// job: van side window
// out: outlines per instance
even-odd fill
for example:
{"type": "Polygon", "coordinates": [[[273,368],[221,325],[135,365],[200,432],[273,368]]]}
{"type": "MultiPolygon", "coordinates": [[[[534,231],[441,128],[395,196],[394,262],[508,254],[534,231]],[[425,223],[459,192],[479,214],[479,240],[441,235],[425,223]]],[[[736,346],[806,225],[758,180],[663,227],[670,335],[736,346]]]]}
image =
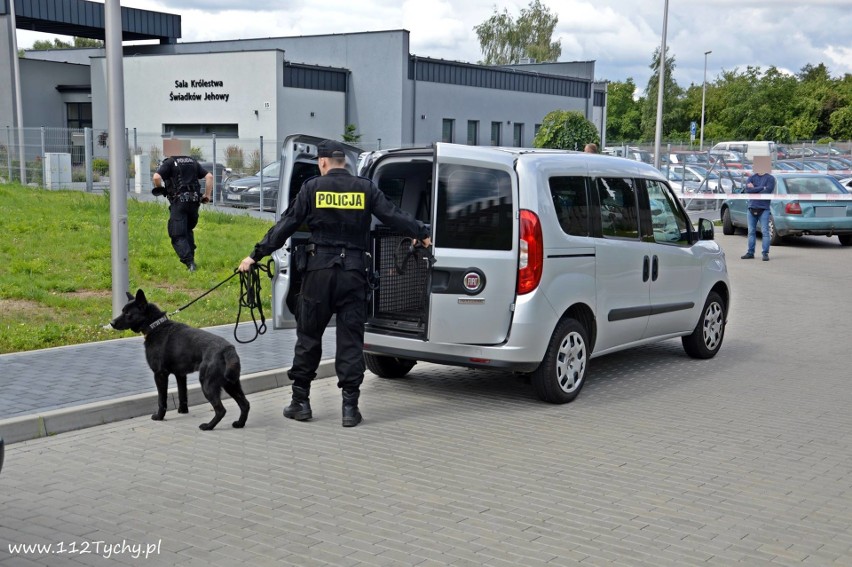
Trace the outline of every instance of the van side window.
{"type": "Polygon", "coordinates": [[[689,233],[685,219],[673,202],[674,198],[661,182],[654,180],[646,181],[649,200],[654,241],[658,243],[689,245],[689,233]]]}
{"type": "Polygon", "coordinates": [[[638,210],[635,183],[633,179],[627,178],[597,178],[595,182],[600,204],[602,235],[606,237],[612,237],[638,239],[639,235],[638,220],[638,210]]]}
{"type": "Polygon", "coordinates": [[[585,177],[550,177],[549,183],[552,200],[559,224],[564,232],[570,235],[589,236],[589,205],[588,190],[585,177]]]}
{"type": "Polygon", "coordinates": [[[470,166],[449,164],[439,166],[437,214],[435,224],[435,245],[444,248],[510,250],[513,243],[512,192],[511,178],[506,171],[470,166]]]}

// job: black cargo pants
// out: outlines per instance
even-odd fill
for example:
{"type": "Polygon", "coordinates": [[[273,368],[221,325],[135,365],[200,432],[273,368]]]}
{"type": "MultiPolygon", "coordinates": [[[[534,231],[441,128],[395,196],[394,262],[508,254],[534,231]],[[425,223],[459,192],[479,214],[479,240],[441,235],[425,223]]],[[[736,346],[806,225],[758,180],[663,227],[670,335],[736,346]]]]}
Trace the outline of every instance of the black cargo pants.
{"type": "Polygon", "coordinates": [[[169,205],[170,214],[168,222],[168,233],[173,247],[181,262],[187,265],[194,260],[195,243],[193,231],[198,222],[200,202],[182,202],[176,200],[169,205]]]}
{"type": "Polygon", "coordinates": [[[297,318],[297,339],[293,364],[288,374],[296,386],[307,388],[314,377],[322,356],[322,337],[332,315],[336,313],[336,350],[335,367],[338,378],[338,386],[346,391],[357,391],[363,380],[365,367],[363,357],[364,327],[367,316],[367,298],[368,286],[364,270],[346,269],[337,264],[331,267],[307,272],[302,283],[302,292],[299,300],[297,318]]]}

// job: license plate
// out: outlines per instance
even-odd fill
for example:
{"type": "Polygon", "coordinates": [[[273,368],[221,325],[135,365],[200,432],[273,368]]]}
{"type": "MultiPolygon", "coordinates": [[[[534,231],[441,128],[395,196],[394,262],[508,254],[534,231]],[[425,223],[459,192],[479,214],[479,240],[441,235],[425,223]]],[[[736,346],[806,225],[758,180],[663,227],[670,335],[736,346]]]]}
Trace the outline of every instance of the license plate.
{"type": "Polygon", "coordinates": [[[823,218],[832,217],[846,217],[846,206],[817,206],[814,208],[815,212],[815,217],[823,218]]]}
{"type": "Polygon", "coordinates": [[[226,194],[226,199],[231,200],[237,200],[237,201],[241,200],[241,195],[237,194],[228,194],[227,196],[226,194]]]}

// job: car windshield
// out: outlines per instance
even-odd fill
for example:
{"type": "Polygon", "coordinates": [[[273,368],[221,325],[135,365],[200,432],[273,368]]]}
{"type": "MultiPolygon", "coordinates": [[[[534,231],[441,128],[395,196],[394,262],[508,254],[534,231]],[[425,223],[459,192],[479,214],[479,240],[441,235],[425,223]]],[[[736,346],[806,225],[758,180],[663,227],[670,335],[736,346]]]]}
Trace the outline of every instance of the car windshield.
{"type": "Polygon", "coordinates": [[[842,188],[837,181],[832,178],[824,177],[816,178],[807,177],[803,178],[794,178],[785,180],[787,192],[791,194],[843,194],[844,192],[842,188]]]}
{"type": "MultiPolygon", "coordinates": [[[[279,177],[280,161],[276,161],[267,165],[262,169],[262,173],[264,177],[279,177]]],[[[254,175],[258,177],[261,175],[261,171],[259,171],[254,175]]]]}

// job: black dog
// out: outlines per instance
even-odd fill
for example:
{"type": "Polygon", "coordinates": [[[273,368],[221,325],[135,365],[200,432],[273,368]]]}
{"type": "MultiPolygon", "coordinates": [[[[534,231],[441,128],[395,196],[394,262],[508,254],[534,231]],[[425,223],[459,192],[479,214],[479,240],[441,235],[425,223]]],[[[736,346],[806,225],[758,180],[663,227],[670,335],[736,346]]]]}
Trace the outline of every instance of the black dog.
{"type": "Polygon", "coordinates": [[[234,346],[226,340],[211,333],[181,323],[170,321],[165,313],[154,304],[148,302],[141,288],[135,297],[127,292],[129,302],[123,307],[121,315],[110,322],[115,330],[130,330],[143,334],[147,362],[153,372],[158,392],[158,411],[152,415],[152,420],[163,420],[165,414],[169,374],[175,374],[178,387],[179,404],[178,413],[188,413],[187,390],[187,374],[198,371],[203,393],[214,409],[215,415],[212,420],[199,426],[203,430],[212,430],[227,413],[221,401],[222,388],[233,398],[240,408],[240,418],[231,425],[236,428],[244,427],[251,407],[242,390],[240,382],[241,364],[234,346]]]}

